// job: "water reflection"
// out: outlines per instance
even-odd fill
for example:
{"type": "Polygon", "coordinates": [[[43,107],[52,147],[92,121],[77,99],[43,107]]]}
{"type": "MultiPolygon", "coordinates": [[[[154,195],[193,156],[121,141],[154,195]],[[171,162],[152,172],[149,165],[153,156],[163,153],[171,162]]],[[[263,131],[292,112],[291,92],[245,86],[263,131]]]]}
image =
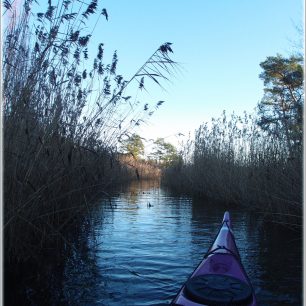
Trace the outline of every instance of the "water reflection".
{"type": "MultiPolygon", "coordinates": [[[[74,254],[66,266],[63,286],[64,299],[72,305],[167,305],[202,258],[216,234],[226,207],[212,203],[194,200],[189,197],[171,195],[155,182],[135,182],[128,190],[119,192],[117,196],[112,198],[110,204],[108,199],[102,200],[95,207],[92,218],[93,224],[89,247],[84,254],[74,254]]],[[[259,305],[301,305],[301,240],[293,240],[295,235],[288,236],[288,231],[280,232],[280,226],[264,228],[262,218],[242,212],[237,209],[231,209],[234,231],[243,262],[257,293],[259,305]]]]}

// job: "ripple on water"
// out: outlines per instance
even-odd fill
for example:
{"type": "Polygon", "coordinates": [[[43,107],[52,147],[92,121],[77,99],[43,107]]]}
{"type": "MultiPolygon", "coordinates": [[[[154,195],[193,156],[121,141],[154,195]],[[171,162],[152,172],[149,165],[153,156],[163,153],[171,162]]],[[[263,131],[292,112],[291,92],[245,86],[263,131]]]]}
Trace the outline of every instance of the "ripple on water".
{"type": "MultiPolygon", "coordinates": [[[[142,305],[167,305],[202,258],[215,236],[224,213],[224,208],[208,203],[196,201],[189,197],[179,197],[171,196],[164,190],[155,186],[139,186],[135,185],[130,191],[123,193],[112,199],[112,206],[106,201],[97,206],[94,216],[95,247],[90,252],[91,261],[83,264],[81,270],[76,259],[67,265],[64,284],[66,298],[70,300],[72,306],[74,300],[79,305],[142,305]]],[[[233,210],[232,215],[234,231],[242,261],[256,291],[260,305],[299,305],[301,301],[301,271],[296,268],[297,260],[288,259],[282,253],[282,246],[270,242],[280,238],[278,231],[270,231],[263,236],[260,224],[261,220],[255,220],[248,214],[233,210]]],[[[300,252],[301,245],[296,243],[287,246],[290,251],[290,256],[297,258],[296,254],[300,252]]],[[[298,259],[300,266],[302,259],[298,259]]],[[[283,239],[284,245],[287,239],[283,239]]]]}

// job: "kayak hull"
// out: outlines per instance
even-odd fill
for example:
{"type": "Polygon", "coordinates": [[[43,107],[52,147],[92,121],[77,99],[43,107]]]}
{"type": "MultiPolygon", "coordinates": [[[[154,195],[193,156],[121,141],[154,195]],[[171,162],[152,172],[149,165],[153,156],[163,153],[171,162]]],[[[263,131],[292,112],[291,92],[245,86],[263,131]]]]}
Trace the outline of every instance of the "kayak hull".
{"type": "Polygon", "coordinates": [[[257,304],[253,288],[241,262],[240,256],[237,248],[231,226],[230,216],[228,212],[225,212],[221,227],[214,241],[201,262],[188,279],[170,305],[192,306],[209,305],[228,306],[233,305],[237,306],[241,305],[246,306],[256,306],[257,304]]]}

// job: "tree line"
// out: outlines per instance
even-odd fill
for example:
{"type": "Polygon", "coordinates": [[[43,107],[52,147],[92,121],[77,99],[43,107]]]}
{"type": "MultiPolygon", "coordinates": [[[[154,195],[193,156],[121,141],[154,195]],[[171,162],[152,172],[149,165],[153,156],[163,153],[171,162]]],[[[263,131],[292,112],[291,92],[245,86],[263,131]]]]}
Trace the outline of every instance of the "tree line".
{"type": "Polygon", "coordinates": [[[121,151],[126,154],[130,154],[137,160],[141,159],[146,161],[153,162],[158,165],[165,167],[170,165],[175,162],[179,160],[179,155],[175,146],[168,142],[166,142],[164,138],[158,138],[152,142],[153,148],[146,158],[145,155],[145,146],[144,141],[147,141],[139,135],[134,133],[129,137],[121,143],[121,151]]]}

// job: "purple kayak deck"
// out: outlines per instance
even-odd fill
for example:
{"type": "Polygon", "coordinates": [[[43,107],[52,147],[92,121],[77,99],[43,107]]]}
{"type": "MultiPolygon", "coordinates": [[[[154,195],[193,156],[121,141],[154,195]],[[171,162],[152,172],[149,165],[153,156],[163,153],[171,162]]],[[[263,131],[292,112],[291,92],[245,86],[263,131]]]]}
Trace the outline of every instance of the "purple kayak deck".
{"type": "MultiPolygon", "coordinates": [[[[242,265],[239,254],[231,228],[230,216],[228,212],[225,212],[221,227],[214,242],[210,248],[202,261],[189,278],[188,281],[196,277],[208,275],[215,276],[226,276],[233,277],[246,284],[252,291],[251,301],[242,305],[249,306],[256,306],[257,304],[252,286],[242,265]]],[[[192,306],[207,305],[190,299],[186,293],[186,282],[180,290],[178,294],[172,302],[171,305],[192,306]]],[[[235,305],[232,303],[228,303],[227,305],[235,305]]]]}

